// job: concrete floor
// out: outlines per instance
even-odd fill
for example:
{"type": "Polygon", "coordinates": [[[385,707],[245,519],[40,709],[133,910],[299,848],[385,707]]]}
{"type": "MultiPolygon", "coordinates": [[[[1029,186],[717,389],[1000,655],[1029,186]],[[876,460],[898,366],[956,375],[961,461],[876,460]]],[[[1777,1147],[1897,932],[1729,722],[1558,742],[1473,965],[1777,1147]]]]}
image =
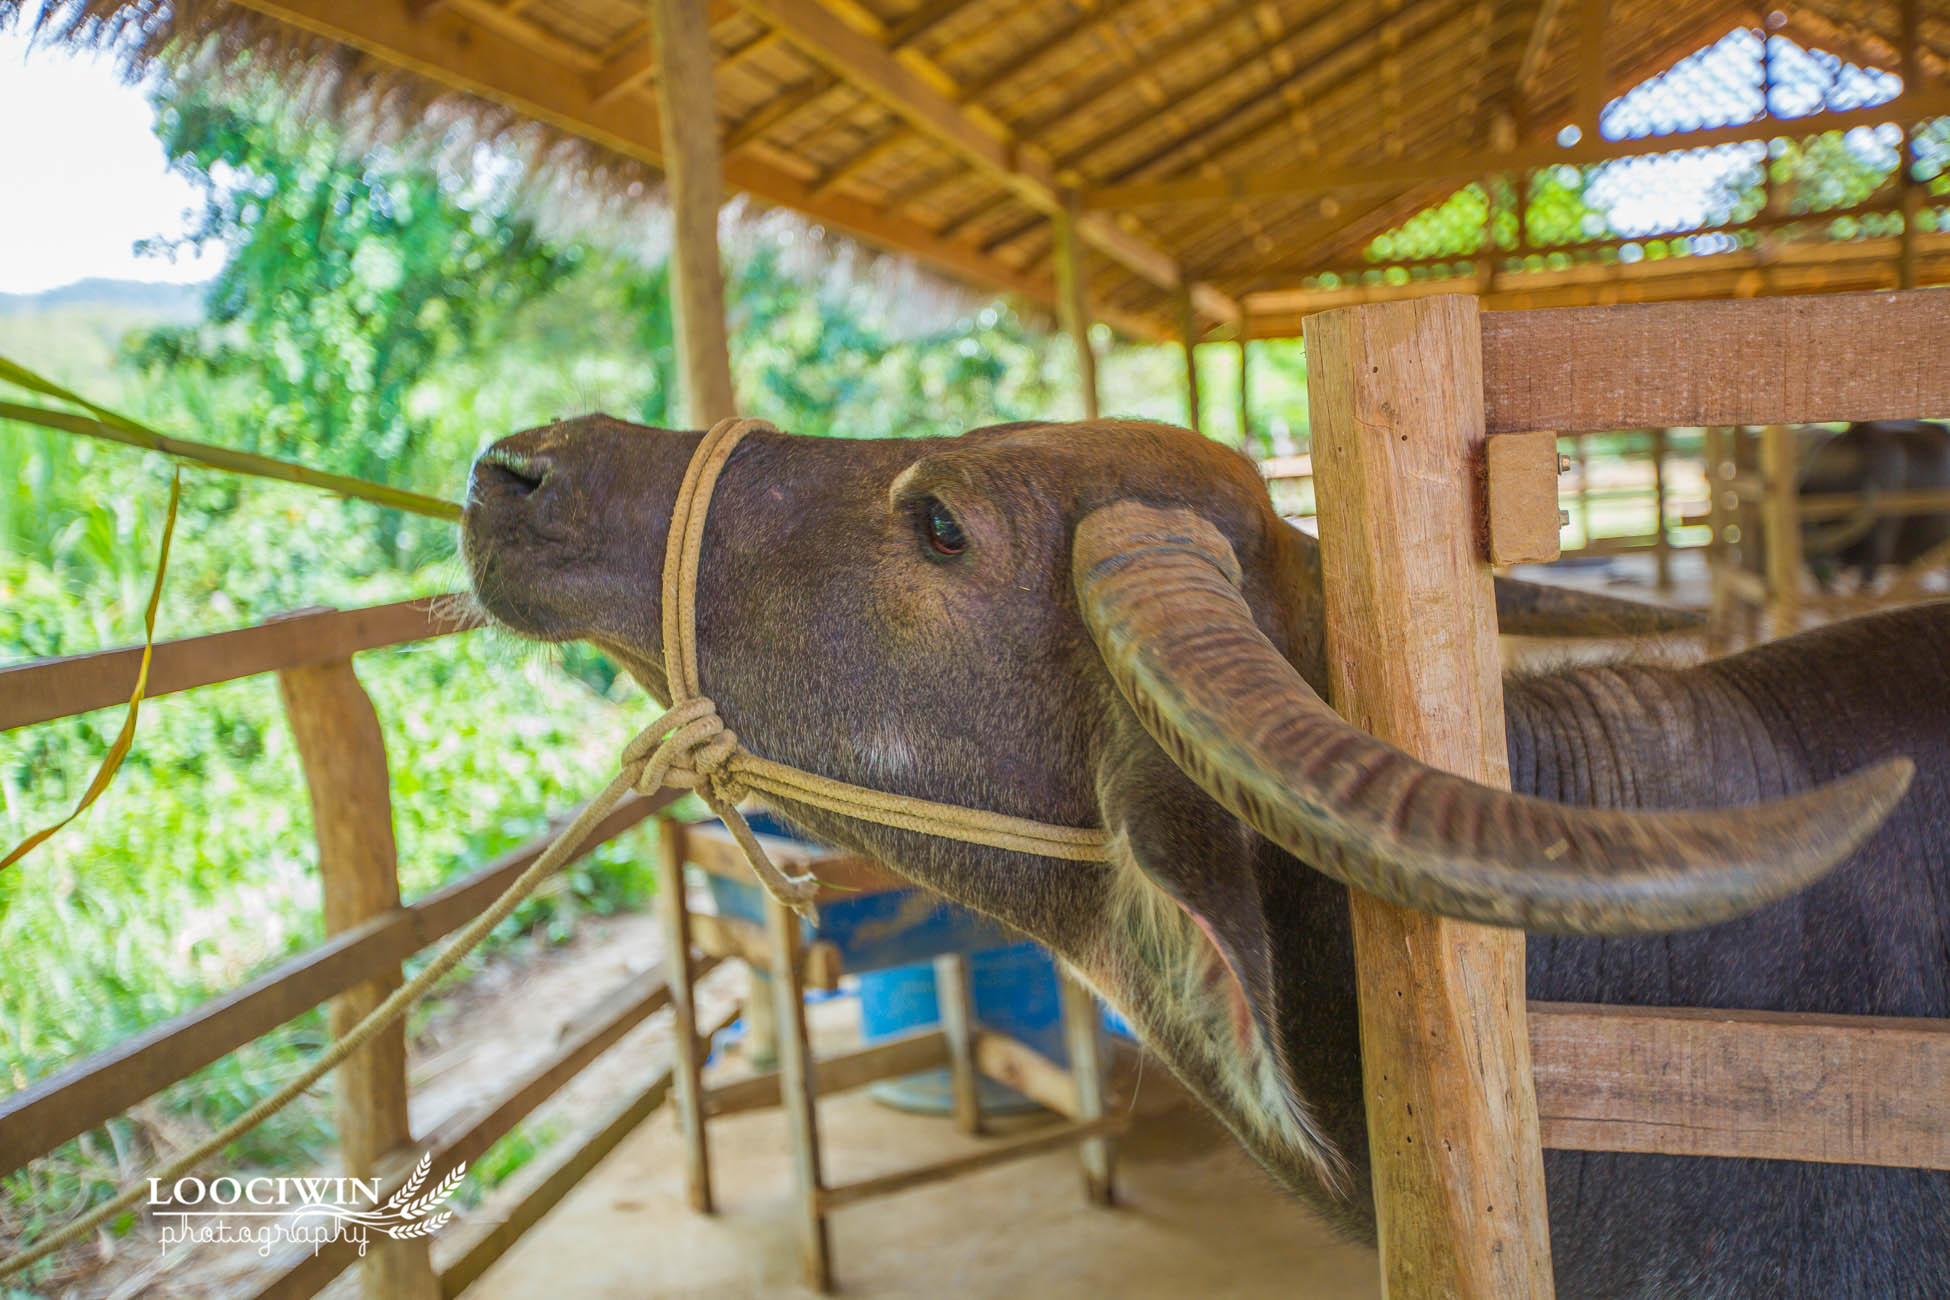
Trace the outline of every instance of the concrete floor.
{"type": "MultiPolygon", "coordinates": [[[[1074,1152],[1057,1151],[838,1211],[831,1219],[833,1257],[840,1290],[856,1297],[1036,1297],[1040,1300],[1271,1296],[1363,1300],[1381,1293],[1374,1254],[1339,1241],[1273,1185],[1217,1125],[1177,1092],[1152,1061],[1146,1065],[1132,1128],[1118,1144],[1118,1207],[1103,1211],[1086,1204],[1074,1152]]],[[[468,1293],[483,1300],[541,1297],[690,1297],[699,1300],[812,1295],[801,1282],[784,1123],[776,1110],[714,1120],[710,1130],[719,1214],[695,1216],[684,1202],[681,1150],[673,1113],[666,1107],[637,1131],[468,1293]]],[[[947,1119],[900,1114],[857,1092],[821,1101],[822,1144],[829,1181],[848,1181],[964,1150],[983,1140],[962,1137],[947,1119]]]]}

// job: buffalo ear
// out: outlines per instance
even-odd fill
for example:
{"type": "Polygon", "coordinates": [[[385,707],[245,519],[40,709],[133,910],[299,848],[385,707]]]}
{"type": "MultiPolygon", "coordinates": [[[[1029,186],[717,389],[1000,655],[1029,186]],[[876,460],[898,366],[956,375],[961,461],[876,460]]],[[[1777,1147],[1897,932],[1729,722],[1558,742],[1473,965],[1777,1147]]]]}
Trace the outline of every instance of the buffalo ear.
{"type": "Polygon", "coordinates": [[[1274,956],[1258,870],[1257,834],[1200,790],[1130,715],[1122,718],[1099,766],[1098,783],[1103,823],[1114,835],[1112,899],[1114,933],[1131,943],[1135,958],[1153,964],[1160,972],[1192,978],[1193,990],[1231,1002],[1236,992],[1267,1042],[1278,1042],[1274,956]],[[1210,964],[1214,956],[1225,964],[1223,970],[1210,964]]]}

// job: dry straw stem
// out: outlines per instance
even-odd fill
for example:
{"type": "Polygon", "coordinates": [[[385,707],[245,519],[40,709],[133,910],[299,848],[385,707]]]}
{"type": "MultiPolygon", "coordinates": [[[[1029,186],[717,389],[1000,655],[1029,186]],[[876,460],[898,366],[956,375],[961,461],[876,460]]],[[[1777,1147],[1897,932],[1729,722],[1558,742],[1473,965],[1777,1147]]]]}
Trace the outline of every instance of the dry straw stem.
{"type": "Polygon", "coordinates": [[[306,466],[248,452],[173,438],[92,402],[5,357],[0,357],[0,377],[21,387],[82,407],[89,416],[0,400],[0,419],[12,419],[80,436],[98,438],[165,454],[181,460],[236,474],[285,481],[390,508],[452,522],[460,520],[462,507],[456,503],[360,479],[315,470],[306,466]]]}

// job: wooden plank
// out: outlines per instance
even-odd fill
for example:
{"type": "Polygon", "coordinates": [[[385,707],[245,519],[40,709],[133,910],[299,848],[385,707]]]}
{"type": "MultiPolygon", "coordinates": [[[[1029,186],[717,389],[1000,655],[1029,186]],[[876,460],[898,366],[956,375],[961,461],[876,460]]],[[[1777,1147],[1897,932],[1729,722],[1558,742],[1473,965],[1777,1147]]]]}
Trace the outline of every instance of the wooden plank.
{"type": "MultiPolygon", "coordinates": [[[[279,673],[279,691],[306,781],[319,855],[323,918],[327,936],[397,913],[401,908],[386,749],[379,720],[347,657],[279,673]]],[[[410,1144],[405,1022],[401,1019],[348,1058],[334,1075],[338,1136],[344,1171],[351,1177],[372,1177],[385,1154],[410,1144]]],[[[396,1240],[382,1235],[360,1259],[361,1283],[365,1295],[432,1300],[440,1294],[426,1238],[396,1240]]],[[[327,1017],[333,1038],[343,1037],[404,982],[398,964],[388,964],[334,998],[327,1017]]]]}
{"type": "Polygon", "coordinates": [[[1458,150],[1418,158],[1321,166],[1261,167],[1172,179],[1097,186],[1085,191],[1085,206],[1092,211],[1220,203],[1412,186],[1439,181],[1465,183],[1490,174],[1527,171],[1558,165],[1578,165],[1779,138],[1801,138],[1893,122],[1907,125],[1950,113],[1950,93],[1930,89],[1906,94],[1875,106],[1662,135],[1612,140],[1590,133],[1568,147],[1550,141],[1522,144],[1506,149],[1458,150]]]}
{"type": "MultiPolygon", "coordinates": [[[[769,967],[770,953],[767,937],[762,926],[736,917],[711,914],[691,914],[690,923],[694,943],[706,952],[742,959],[762,972],[769,967]]],[[[836,990],[843,975],[843,959],[836,945],[824,940],[801,946],[801,978],[808,988],[824,991],[836,990]]]]}
{"type": "Polygon", "coordinates": [[[974,1036],[974,1063],[980,1074],[1006,1086],[1057,1114],[1073,1120],[1085,1118],[1078,1105],[1076,1084],[1067,1069],[1025,1044],[1002,1033],[983,1031],[974,1036]]]}
{"type": "MultiPolygon", "coordinates": [[[[362,651],[442,636],[479,626],[451,615],[453,596],[436,596],[353,610],[309,609],[236,630],[156,643],[154,647],[146,697],[153,698],[256,674],[324,663],[362,651]]],[[[0,732],[127,703],[137,675],[142,649],[135,647],[41,660],[0,668],[0,732]]]]}
{"type": "Polygon", "coordinates": [[[1557,436],[1553,429],[1500,434],[1485,440],[1489,553],[1492,564],[1546,563],[1560,558],[1560,514],[1558,504],[1558,465],[1557,436]]]}
{"type": "Polygon", "coordinates": [[[1063,1123],[1019,1137],[989,1142],[972,1152],[930,1164],[822,1189],[819,1202],[824,1210],[830,1210],[960,1176],[1073,1143],[1112,1137],[1124,1131],[1128,1121],[1122,1114],[1083,1121],[1063,1123]]]}
{"type": "MultiPolygon", "coordinates": [[[[1482,506],[1474,468],[1484,453],[1480,335],[1474,299],[1452,296],[1350,309],[1308,318],[1306,338],[1328,637],[1337,648],[1329,675],[1335,706],[1359,726],[1428,763],[1492,785],[1508,785],[1496,619],[1490,571],[1478,547],[1482,506]]],[[[1524,939],[1520,932],[1468,925],[1404,909],[1351,890],[1368,1128],[1384,1285],[1391,1298],[1548,1297],[1552,1292],[1548,1222],[1524,1009],[1524,939]]]]}
{"type": "Polygon", "coordinates": [[[705,428],[738,412],[730,367],[718,227],[724,181],[707,0],[649,0],[659,68],[656,92],[662,131],[665,170],[673,221],[671,294],[678,348],[683,362],[685,417],[691,427],[705,428]]]}
{"type": "MultiPolygon", "coordinates": [[[[396,912],[331,938],[230,993],[212,999],[192,1011],[130,1037],[0,1099],[0,1172],[8,1172],[122,1113],[145,1098],[405,958],[479,914],[524,869],[545,851],[551,837],[546,833],[516,851],[396,912]]],[[[653,797],[629,796],[604,818],[577,856],[634,826],[676,800],[682,792],[666,790],[653,797]]]]}
{"type": "MultiPolygon", "coordinates": [[[[666,1068],[635,1093],[611,1108],[579,1137],[545,1154],[546,1173],[525,1175],[525,1189],[518,1200],[501,1208],[500,1217],[474,1238],[439,1275],[444,1296],[457,1297],[504,1254],[668,1098],[674,1082],[674,1071],[666,1068]]],[[[705,1042],[729,1027],[739,1014],[734,1008],[706,1030],[705,1042]]]]}
{"type": "Polygon", "coordinates": [[[1950,1170],[1950,1021],[1790,1013],[1532,1003],[1528,1017],[1544,1145],[1564,1149],[1800,1160],[1950,1170]]]}
{"type": "Polygon", "coordinates": [[[769,894],[765,900],[768,932],[773,939],[772,981],[779,1034],[779,1085],[793,1161],[798,1204],[802,1268],[807,1287],[822,1293],[833,1291],[830,1237],[821,1201],[823,1182],[815,1102],[816,1082],[806,1026],[803,986],[799,977],[800,919],[769,894]]]}
{"type": "MultiPolygon", "coordinates": [[[[570,1038],[557,1052],[523,1071],[507,1089],[479,1108],[452,1117],[434,1128],[419,1145],[432,1159],[426,1185],[435,1185],[458,1164],[475,1160],[643,1020],[667,1004],[669,992],[661,967],[654,967],[624,983],[630,996],[609,999],[617,1009],[570,1038]]],[[[252,1273],[258,1300],[313,1295],[356,1258],[358,1243],[341,1236],[312,1249],[311,1243],[298,1244],[276,1255],[269,1265],[252,1273]]],[[[417,1157],[406,1151],[387,1162],[393,1173],[382,1182],[382,1202],[407,1178],[417,1157]]]]}
{"type": "Polygon", "coordinates": [[[949,1049],[949,1065],[956,1127],[965,1134],[978,1135],[983,1127],[974,1044],[975,1016],[967,954],[947,953],[934,958],[937,1006],[943,1034],[949,1049]]]}
{"type": "MultiPolygon", "coordinates": [[[[847,1091],[880,1079],[898,1077],[948,1065],[950,1057],[946,1038],[940,1029],[925,1029],[851,1052],[818,1060],[812,1066],[815,1093],[821,1096],[847,1091]]],[[[706,1089],[704,1096],[704,1113],[712,1118],[781,1104],[780,1075],[774,1070],[706,1089]]]]}
{"type": "Polygon", "coordinates": [[[1490,432],[1548,427],[1567,432],[1642,427],[1795,423],[1903,418],[1950,409],[1950,291],[1911,291],[1483,313],[1481,320],[1484,406],[1490,432]]]}
{"type": "Polygon", "coordinates": [[[694,1211],[705,1215],[714,1212],[709,1157],[702,1105],[701,1071],[705,1052],[699,1049],[694,1001],[695,965],[692,950],[693,937],[684,876],[687,831],[682,823],[666,821],[659,827],[657,904],[664,937],[674,1023],[676,1090],[679,1126],[686,1153],[686,1184],[689,1203],[694,1211]]]}

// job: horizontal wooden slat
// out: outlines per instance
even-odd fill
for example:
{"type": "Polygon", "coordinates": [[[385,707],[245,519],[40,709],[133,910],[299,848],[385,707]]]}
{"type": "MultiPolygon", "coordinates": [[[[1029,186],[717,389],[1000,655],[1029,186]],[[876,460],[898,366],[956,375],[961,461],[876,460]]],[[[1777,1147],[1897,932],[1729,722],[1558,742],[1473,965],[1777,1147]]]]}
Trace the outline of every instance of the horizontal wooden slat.
{"type": "MultiPolygon", "coordinates": [[[[309,610],[241,629],[155,644],[146,696],[152,698],[266,672],[320,663],[368,650],[446,635],[473,627],[443,612],[454,598],[437,596],[354,610],[309,610]]],[[[0,668],[0,732],[128,702],[142,658],[140,646],[38,661],[0,668]]]]}
{"type": "MultiPolygon", "coordinates": [[[[441,1122],[412,1149],[400,1151],[390,1163],[399,1166],[382,1182],[381,1203],[402,1183],[423,1151],[432,1155],[425,1186],[436,1186],[457,1164],[473,1161],[638,1024],[669,1003],[670,992],[661,964],[627,981],[628,996],[611,995],[602,1002],[613,1010],[573,1034],[555,1054],[529,1068],[488,1104],[441,1122]]],[[[357,1242],[341,1236],[313,1251],[310,1246],[293,1246],[254,1276],[260,1285],[254,1296],[284,1300],[313,1295],[357,1257],[357,1242]]]]}
{"type": "Polygon", "coordinates": [[[819,1196],[820,1209],[828,1211],[853,1203],[892,1194],[918,1186],[966,1174],[1093,1137],[1118,1135],[1127,1127],[1127,1116],[1120,1114],[1079,1122],[1065,1122],[1021,1136],[989,1143],[976,1150],[938,1162],[822,1189],[819,1196]]]}
{"type": "MultiPolygon", "coordinates": [[[[880,1079],[896,1077],[948,1065],[949,1053],[945,1037],[940,1029],[927,1029],[848,1053],[825,1058],[814,1064],[815,1094],[822,1097],[853,1089],[880,1079]]],[[[706,1117],[717,1117],[781,1104],[778,1072],[770,1071],[705,1090],[703,1107],[706,1117]]]]}
{"type": "Polygon", "coordinates": [[[1950,1021],[1735,1011],[1642,1008],[1532,1003],[1528,1019],[1543,1144],[1550,1148],[1781,1159],[1950,1170],[1950,1021]]]}
{"type": "Polygon", "coordinates": [[[975,1035],[974,1058],[977,1071],[1056,1113],[1072,1119],[1081,1118],[1077,1101],[1077,1083],[1065,1068],[1024,1043],[1001,1033],[981,1031],[975,1035]]]}
{"type": "MultiPolygon", "coordinates": [[[[585,1131],[585,1135],[547,1154],[547,1172],[534,1179],[517,1201],[503,1209],[500,1216],[466,1246],[462,1253],[439,1275],[444,1296],[457,1296],[476,1280],[588,1174],[613,1149],[659,1107],[669,1095],[675,1077],[667,1066],[632,1096],[615,1105],[585,1131]]],[[[733,1008],[705,1031],[707,1041],[732,1023],[741,1012],[733,1008]]]]}
{"type": "MultiPolygon", "coordinates": [[[[387,967],[391,967],[477,915],[546,849],[551,837],[546,834],[467,877],[454,882],[395,912],[336,936],[232,992],[213,999],[190,1012],[124,1040],[0,1100],[0,1172],[7,1172],[124,1112],[137,1103],[387,967]]],[[[680,792],[664,791],[654,797],[628,796],[600,823],[577,856],[645,820],[676,799],[680,792]]]]}
{"type": "Polygon", "coordinates": [[[1659,426],[1762,424],[1925,417],[1950,413],[1950,291],[1926,290],[1492,312],[1481,316],[1485,410],[1490,432],[1545,428],[1573,432],[1659,426]]]}

